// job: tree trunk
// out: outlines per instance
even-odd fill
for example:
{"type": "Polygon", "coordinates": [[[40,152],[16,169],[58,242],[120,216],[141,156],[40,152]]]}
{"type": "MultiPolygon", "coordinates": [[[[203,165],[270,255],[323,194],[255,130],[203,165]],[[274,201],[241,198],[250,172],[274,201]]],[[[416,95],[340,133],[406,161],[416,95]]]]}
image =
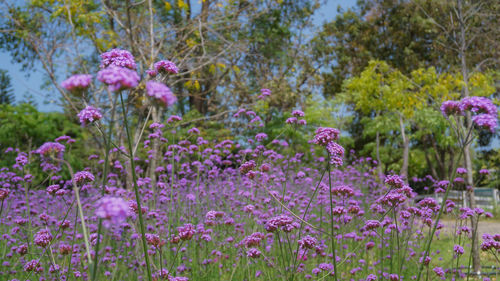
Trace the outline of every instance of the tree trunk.
{"type": "MultiPolygon", "coordinates": [[[[459,54],[461,61],[461,70],[464,82],[463,91],[463,97],[469,97],[468,80],[468,70],[466,56],[467,44],[465,34],[466,30],[463,9],[463,0],[457,0],[457,14],[460,30],[460,37],[459,54]]],[[[474,194],[473,171],[470,146],[467,142],[464,147],[464,155],[465,167],[467,170],[467,177],[466,181],[467,189],[467,196],[470,208],[475,208],[476,204],[474,194]]],[[[476,216],[471,216],[472,240],[472,251],[471,251],[473,262],[473,270],[479,273],[481,264],[480,265],[479,245],[478,241],[477,228],[478,221],[476,216]]],[[[465,125],[468,132],[472,127],[471,115],[469,111],[466,115],[465,125]]]]}
{"type": "MultiPolygon", "coordinates": [[[[381,182],[383,178],[382,161],[381,163],[379,148],[380,150],[380,134],[378,129],[377,128],[376,137],[376,158],[378,163],[376,164],[378,165],[377,168],[379,180],[381,180],[381,182]]],[[[378,111],[376,117],[380,116],[379,115],[378,111]]]]}
{"type": "Polygon", "coordinates": [[[399,118],[401,134],[403,141],[403,161],[402,166],[400,171],[400,175],[404,178],[405,183],[408,183],[408,173],[409,153],[409,139],[406,135],[405,130],[403,117],[400,113],[399,118]]]}
{"type": "MultiPolygon", "coordinates": [[[[152,151],[153,149],[152,157],[150,160],[149,176],[151,180],[151,186],[154,193],[156,190],[156,175],[155,171],[157,167],[159,151],[159,138],[155,138],[153,139],[152,140],[152,151]]],[[[156,105],[153,105],[152,112],[152,116],[153,122],[158,123],[160,123],[160,111],[156,105]]]]}

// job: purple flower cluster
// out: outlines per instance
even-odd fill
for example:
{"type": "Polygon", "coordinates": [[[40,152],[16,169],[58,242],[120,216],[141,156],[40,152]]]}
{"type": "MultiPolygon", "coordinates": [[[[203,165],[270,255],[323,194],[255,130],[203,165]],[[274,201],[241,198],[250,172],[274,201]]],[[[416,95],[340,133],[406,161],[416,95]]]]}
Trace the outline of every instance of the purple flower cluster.
{"type": "Polygon", "coordinates": [[[481,250],[485,251],[489,251],[491,250],[500,253],[500,234],[491,235],[486,233],[484,233],[482,239],[483,237],[483,242],[481,245],[481,250]]]}
{"type": "Polygon", "coordinates": [[[55,142],[46,142],[38,148],[35,152],[36,153],[40,155],[44,161],[49,161],[54,157],[58,159],[62,159],[64,154],[65,148],[65,146],[59,143],[55,142]]]}
{"type": "Polygon", "coordinates": [[[188,223],[183,226],[177,228],[178,232],[178,234],[181,240],[190,240],[196,232],[194,225],[188,223]]]}
{"type": "Polygon", "coordinates": [[[79,184],[87,182],[93,182],[95,179],[94,175],[91,173],[87,171],[80,171],[76,173],[75,172],[74,179],[77,184],[79,184]]]}
{"type": "Polygon", "coordinates": [[[44,247],[45,247],[50,244],[51,240],[52,242],[53,237],[50,232],[50,231],[46,229],[42,229],[35,234],[34,239],[34,243],[39,246],[44,247]]]}
{"type": "Polygon", "coordinates": [[[497,112],[497,109],[490,99],[483,97],[471,96],[473,97],[468,97],[464,98],[461,100],[459,105],[461,112],[470,111],[475,114],[480,114],[482,113],[496,116],[497,112]]]}
{"type": "Polygon", "coordinates": [[[102,198],[98,200],[96,204],[95,215],[100,218],[104,219],[103,224],[107,227],[114,225],[118,225],[126,220],[130,214],[130,210],[128,202],[121,198],[117,197],[111,197],[107,196],[102,198]]]}
{"type": "Polygon", "coordinates": [[[321,127],[316,130],[315,138],[314,136],[313,142],[317,144],[325,147],[327,151],[330,156],[330,164],[337,166],[337,167],[343,165],[344,148],[335,142],[339,138],[340,132],[338,129],[325,127],[321,127]]]}
{"type": "Polygon", "coordinates": [[[61,87],[69,91],[77,91],[86,89],[90,85],[92,78],[92,76],[88,74],[78,74],[71,76],[62,82],[61,83],[61,87]]]}
{"type": "Polygon", "coordinates": [[[441,106],[441,110],[444,116],[456,115],[465,114],[466,111],[470,111],[473,115],[472,120],[473,122],[478,128],[488,130],[494,133],[497,126],[497,109],[491,100],[485,97],[480,97],[475,96],[463,98],[460,102],[456,101],[447,101],[443,102],[441,106]]]}
{"type": "Polygon", "coordinates": [[[478,127],[482,129],[488,130],[494,133],[497,126],[497,119],[496,115],[484,114],[480,114],[472,117],[472,120],[474,124],[478,127]]]}
{"type": "Polygon", "coordinates": [[[268,220],[265,225],[265,229],[269,232],[273,232],[277,230],[277,229],[281,227],[282,231],[289,232],[296,228],[298,228],[298,225],[290,216],[286,215],[279,215],[268,220]]]}
{"type": "Polygon", "coordinates": [[[460,108],[460,103],[456,101],[444,101],[441,106],[441,111],[444,116],[447,116],[461,114],[462,112],[460,108]]]}
{"type": "Polygon", "coordinates": [[[261,89],[261,94],[257,97],[260,99],[264,99],[269,96],[271,95],[271,90],[266,88],[262,88],[264,89],[261,89]]]}
{"type": "Polygon", "coordinates": [[[101,54],[101,61],[100,68],[106,68],[110,66],[116,66],[130,69],[135,70],[136,68],[135,58],[129,51],[120,49],[113,49],[109,51],[101,54]]]}
{"type": "Polygon", "coordinates": [[[311,249],[315,247],[318,242],[317,239],[309,235],[306,236],[302,238],[303,239],[298,240],[298,244],[304,249],[311,249]]]}
{"type": "Polygon", "coordinates": [[[314,142],[315,143],[322,146],[326,146],[330,143],[335,141],[339,139],[340,132],[338,129],[325,127],[319,127],[316,131],[316,133],[313,140],[314,142]]]}
{"type": "Polygon", "coordinates": [[[175,63],[172,62],[167,60],[162,60],[155,63],[152,70],[148,70],[147,72],[150,76],[154,77],[159,73],[164,72],[174,74],[178,74],[179,72],[178,68],[175,63]]]}
{"type": "Polygon", "coordinates": [[[85,126],[94,122],[101,120],[103,117],[99,110],[91,106],[87,106],[81,111],[77,115],[79,119],[82,126],[85,126]]]}
{"type": "Polygon", "coordinates": [[[167,86],[162,83],[157,82],[153,81],[148,81],[146,84],[146,89],[149,96],[154,98],[158,100],[166,106],[170,106],[174,104],[175,103],[177,99],[176,97],[167,86]]]}
{"type": "Polygon", "coordinates": [[[35,259],[28,262],[24,265],[24,271],[29,272],[33,271],[38,273],[43,272],[43,268],[41,264],[39,259],[35,259]]]}
{"type": "Polygon", "coordinates": [[[127,89],[135,88],[138,84],[140,79],[139,75],[133,70],[123,67],[115,66],[113,65],[99,71],[97,75],[97,79],[103,83],[109,86],[109,89],[114,92],[122,90],[127,89]]]}

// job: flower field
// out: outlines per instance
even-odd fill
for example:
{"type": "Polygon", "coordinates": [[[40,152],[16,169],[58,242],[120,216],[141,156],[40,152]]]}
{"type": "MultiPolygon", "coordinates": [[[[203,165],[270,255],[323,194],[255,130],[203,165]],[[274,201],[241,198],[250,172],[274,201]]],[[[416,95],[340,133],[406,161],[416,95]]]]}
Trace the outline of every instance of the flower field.
{"type": "MultiPolygon", "coordinates": [[[[88,166],[77,172],[66,159],[71,156],[73,145],[84,140],[62,136],[31,151],[8,148],[2,154],[15,160],[0,171],[0,226],[1,280],[337,280],[460,280],[479,278],[471,270],[471,250],[475,240],[479,243],[483,265],[497,266],[500,252],[500,233],[490,233],[478,238],[469,221],[490,220],[493,214],[480,208],[457,207],[452,200],[438,201],[430,197],[416,202],[416,193],[406,179],[396,174],[381,175],[377,173],[377,161],[368,157],[356,157],[353,151],[348,159],[340,140],[341,130],[320,126],[310,138],[309,144],[292,151],[288,149],[293,139],[279,138],[271,139],[261,131],[241,142],[229,139],[207,140],[203,138],[203,129],[192,127],[184,134],[179,133],[183,126],[182,117],[173,115],[164,122],[145,122],[137,142],[131,135],[129,125],[131,119],[124,104],[124,96],[133,94],[141,83],[132,54],[124,50],[113,50],[101,55],[101,69],[96,76],[117,102],[109,116],[88,104],[78,115],[83,130],[97,130],[106,148],[103,153],[86,155],[88,166]],[[113,122],[123,122],[127,141],[122,145],[117,145],[113,122]],[[444,229],[443,218],[454,220],[451,229],[444,229]]],[[[443,103],[441,109],[463,148],[475,138],[475,130],[496,128],[496,108],[488,98],[472,97],[443,103]],[[468,114],[474,125],[465,130],[460,126],[468,114]]],[[[159,61],[148,73],[145,90],[153,105],[159,107],[171,106],[177,99],[162,81],[163,77],[179,72],[171,61],[159,61]]],[[[453,182],[429,177],[419,180],[445,196],[467,169],[456,166],[453,170],[453,182]]],[[[85,91],[92,83],[92,75],[75,75],[60,85],[70,92],[85,91]]],[[[297,130],[306,125],[304,112],[296,109],[282,126],[297,130]]],[[[258,115],[249,109],[240,109],[233,116],[254,123],[258,115]]],[[[262,88],[260,100],[272,95],[272,90],[262,88]]]]}

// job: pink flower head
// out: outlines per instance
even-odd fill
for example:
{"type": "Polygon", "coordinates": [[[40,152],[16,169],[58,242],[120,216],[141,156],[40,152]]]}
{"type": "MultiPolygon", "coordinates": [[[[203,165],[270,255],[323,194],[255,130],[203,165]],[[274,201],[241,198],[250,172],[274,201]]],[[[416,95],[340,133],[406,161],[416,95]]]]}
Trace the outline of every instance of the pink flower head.
{"type": "Polygon", "coordinates": [[[482,113],[496,116],[497,114],[497,109],[490,99],[483,97],[471,96],[473,97],[467,97],[462,99],[460,102],[459,106],[461,111],[463,112],[467,110],[471,111],[474,114],[480,114],[482,113]]]}
{"type": "Polygon", "coordinates": [[[62,82],[61,83],[61,87],[69,91],[77,91],[86,89],[90,85],[92,78],[92,76],[88,74],[78,74],[71,76],[62,82]]]}
{"type": "Polygon", "coordinates": [[[62,158],[63,154],[65,150],[65,146],[59,143],[55,142],[46,142],[34,152],[39,154],[43,157],[51,157],[49,156],[54,155],[58,158],[62,158]]]}
{"type": "Polygon", "coordinates": [[[495,115],[487,114],[480,114],[472,117],[472,120],[475,125],[480,128],[483,129],[489,130],[490,132],[494,133],[497,126],[497,118],[495,113],[495,115]]]}
{"type": "Polygon", "coordinates": [[[251,248],[247,250],[247,257],[252,258],[259,258],[261,254],[260,250],[259,250],[255,248],[251,248]]]}
{"type": "Polygon", "coordinates": [[[80,120],[81,126],[85,126],[91,123],[101,120],[103,116],[102,115],[99,110],[91,106],[87,106],[81,111],[77,115],[80,120]]]}
{"type": "Polygon", "coordinates": [[[114,92],[122,90],[127,89],[135,88],[138,84],[140,79],[139,75],[133,70],[123,67],[116,66],[112,65],[112,66],[106,68],[99,71],[97,75],[97,79],[103,83],[109,86],[109,89],[114,92]]]}
{"type": "Polygon", "coordinates": [[[293,112],[292,110],[292,115],[296,117],[304,117],[305,115],[303,111],[299,110],[294,110],[293,112]]]}
{"type": "Polygon", "coordinates": [[[298,244],[304,249],[311,249],[315,247],[317,243],[317,239],[308,235],[298,241],[298,244]]]}
{"type": "Polygon", "coordinates": [[[87,182],[91,182],[95,180],[95,178],[93,174],[89,172],[85,171],[80,171],[76,173],[75,172],[74,179],[77,184],[79,184],[87,182]]]}
{"type": "Polygon", "coordinates": [[[163,71],[168,73],[177,74],[179,71],[177,67],[173,62],[166,60],[162,60],[157,62],[154,64],[154,71],[156,71],[156,73],[163,71]]]}
{"type": "Polygon", "coordinates": [[[48,229],[42,229],[35,234],[34,241],[35,244],[42,247],[47,247],[45,246],[49,245],[53,238],[53,237],[48,229]]]}
{"type": "Polygon", "coordinates": [[[340,133],[339,129],[324,127],[320,127],[316,130],[316,134],[313,140],[314,142],[315,143],[323,146],[327,146],[330,142],[338,140],[340,133]]]}
{"type": "Polygon", "coordinates": [[[344,148],[340,145],[334,142],[330,142],[330,143],[326,145],[326,149],[328,152],[330,156],[330,164],[335,165],[336,167],[344,165],[343,164],[344,148]]]}
{"type": "Polygon", "coordinates": [[[193,225],[188,223],[181,227],[179,227],[177,228],[178,232],[178,234],[181,240],[190,240],[196,232],[196,231],[193,225]]]}
{"type": "Polygon", "coordinates": [[[130,210],[129,203],[123,199],[118,197],[104,197],[97,201],[95,213],[97,217],[104,219],[103,224],[107,227],[114,225],[118,225],[125,221],[130,214],[130,210]]]}
{"type": "Polygon", "coordinates": [[[460,109],[459,102],[455,101],[444,101],[441,106],[441,111],[444,116],[448,116],[462,113],[462,110],[460,109]]]}
{"type": "Polygon", "coordinates": [[[182,121],[182,118],[181,117],[176,115],[174,115],[170,116],[167,120],[167,123],[171,123],[179,121],[182,121]]]}
{"type": "Polygon", "coordinates": [[[115,66],[122,67],[134,70],[136,69],[136,65],[134,56],[128,51],[126,50],[117,49],[113,49],[100,55],[101,57],[101,62],[100,66],[101,68],[105,68],[111,66],[115,66]]]}
{"type": "Polygon", "coordinates": [[[262,88],[264,89],[261,89],[261,95],[265,97],[270,96],[271,94],[271,90],[266,88],[262,88]]]}
{"type": "Polygon", "coordinates": [[[162,83],[157,82],[153,81],[149,81],[146,83],[146,87],[147,93],[148,95],[161,101],[165,106],[169,106],[173,105],[176,101],[177,99],[176,97],[167,86],[162,83]]]}

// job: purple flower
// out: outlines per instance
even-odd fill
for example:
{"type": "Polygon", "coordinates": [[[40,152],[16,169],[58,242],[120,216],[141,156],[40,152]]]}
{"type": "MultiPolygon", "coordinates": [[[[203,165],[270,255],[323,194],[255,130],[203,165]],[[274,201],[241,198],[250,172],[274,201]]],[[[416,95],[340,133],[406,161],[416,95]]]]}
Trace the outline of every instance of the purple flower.
{"type": "Polygon", "coordinates": [[[490,173],[488,169],[482,169],[478,172],[483,175],[488,175],[490,173]]]}
{"type": "Polygon", "coordinates": [[[118,225],[126,220],[130,213],[130,208],[128,202],[121,198],[117,197],[104,197],[99,199],[96,204],[96,208],[95,212],[96,216],[105,220],[103,223],[106,227],[110,227],[112,225],[118,225]]]}
{"type": "Polygon", "coordinates": [[[261,254],[260,250],[259,250],[255,248],[251,248],[247,250],[247,257],[252,258],[259,258],[261,254]]]}
{"type": "Polygon", "coordinates": [[[441,106],[441,111],[444,116],[448,116],[456,114],[460,114],[463,112],[461,111],[459,102],[455,101],[444,101],[441,106]]]}
{"type": "Polygon", "coordinates": [[[77,184],[80,184],[86,182],[91,182],[95,180],[95,178],[93,174],[87,171],[80,171],[76,173],[75,172],[74,179],[77,184]]]}
{"type": "Polygon", "coordinates": [[[64,88],[69,91],[74,91],[83,90],[87,88],[90,84],[92,79],[92,76],[88,74],[78,74],[71,76],[62,82],[61,82],[60,86],[64,88]]]}
{"type": "Polygon", "coordinates": [[[196,232],[196,231],[193,225],[188,223],[181,227],[179,227],[177,228],[180,239],[185,240],[190,240],[192,237],[196,232]]]}
{"type": "Polygon", "coordinates": [[[469,97],[463,98],[460,102],[459,107],[462,112],[468,110],[475,114],[479,114],[483,113],[496,116],[497,114],[497,109],[490,99],[483,97],[471,96],[473,97],[469,97]]]}
{"type": "Polygon", "coordinates": [[[295,117],[291,117],[287,119],[286,122],[288,124],[293,124],[297,123],[297,118],[295,117]]]}
{"type": "Polygon", "coordinates": [[[441,277],[444,277],[445,276],[445,272],[444,272],[443,268],[439,267],[435,267],[434,269],[433,267],[433,270],[436,274],[437,275],[441,277]]]}
{"type": "Polygon", "coordinates": [[[241,174],[246,174],[250,171],[254,169],[256,166],[256,165],[255,161],[251,160],[242,164],[239,169],[241,174]]]}
{"type": "Polygon", "coordinates": [[[97,79],[102,82],[108,85],[111,91],[115,92],[121,90],[133,88],[137,86],[139,82],[140,78],[136,72],[127,68],[115,66],[111,66],[99,71],[97,75],[97,79]]]}
{"type": "Polygon", "coordinates": [[[260,142],[261,142],[266,139],[268,138],[267,134],[263,133],[258,133],[255,137],[256,140],[260,142]]]}
{"type": "Polygon", "coordinates": [[[265,238],[265,235],[263,233],[259,232],[254,232],[256,233],[253,233],[249,236],[245,237],[241,242],[243,244],[247,247],[249,247],[260,246],[260,242],[265,238]]]}
{"type": "Polygon", "coordinates": [[[343,197],[350,197],[354,195],[354,190],[350,187],[346,185],[340,185],[333,187],[331,190],[332,194],[343,197]]]}
{"type": "Polygon", "coordinates": [[[497,126],[497,122],[496,113],[495,115],[485,114],[480,114],[472,117],[472,120],[474,124],[478,127],[482,129],[486,129],[494,133],[497,126]]]}
{"type": "Polygon", "coordinates": [[[304,249],[311,249],[315,247],[317,243],[317,239],[308,235],[298,241],[298,244],[304,249]]]}
{"type": "Polygon", "coordinates": [[[39,260],[37,259],[35,259],[28,262],[24,265],[24,271],[29,272],[34,271],[38,273],[43,272],[43,268],[41,265],[39,260]]]}
{"type": "Polygon", "coordinates": [[[273,232],[279,228],[277,227],[282,227],[285,231],[290,229],[286,226],[294,226],[293,223],[294,222],[292,218],[286,215],[279,215],[268,220],[265,224],[265,229],[269,232],[273,232]]]}
{"type": "Polygon", "coordinates": [[[304,112],[300,110],[294,110],[293,112],[292,110],[292,115],[296,117],[301,117],[305,116],[304,112]]]}
{"type": "Polygon", "coordinates": [[[463,255],[464,253],[464,248],[462,246],[458,245],[454,245],[454,252],[458,255],[463,255]]]}
{"type": "Polygon", "coordinates": [[[28,162],[28,158],[26,153],[22,152],[20,153],[19,153],[15,160],[17,165],[21,166],[25,166],[28,162]]]}
{"type": "Polygon", "coordinates": [[[162,83],[157,82],[153,81],[149,81],[146,83],[146,87],[147,93],[148,95],[161,101],[165,106],[169,106],[173,105],[176,101],[177,99],[176,97],[168,87],[162,83]]]}
{"type": "Polygon", "coordinates": [[[387,175],[385,179],[385,183],[394,188],[400,188],[404,186],[404,182],[402,178],[398,175],[387,175]]]}
{"type": "Polygon", "coordinates": [[[466,174],[467,172],[467,170],[465,168],[461,167],[460,167],[456,169],[456,173],[459,174],[466,174]]]}
{"type": "Polygon", "coordinates": [[[319,145],[326,146],[332,142],[338,140],[340,133],[338,129],[325,127],[320,127],[316,130],[316,134],[313,140],[314,142],[315,143],[319,145]]]}
{"type": "Polygon", "coordinates": [[[65,150],[65,146],[59,143],[55,142],[46,142],[35,151],[35,153],[37,153],[44,157],[49,157],[52,155],[56,156],[58,158],[62,158],[63,154],[65,150]]]}
{"type": "Polygon", "coordinates": [[[91,123],[98,121],[103,117],[99,110],[91,106],[86,106],[83,110],[79,112],[77,116],[79,117],[81,125],[85,126],[91,123]]]}
{"type": "Polygon", "coordinates": [[[377,280],[377,279],[376,275],[372,274],[370,274],[366,277],[365,281],[373,281],[377,280]]]}
{"type": "Polygon", "coordinates": [[[42,229],[35,234],[34,239],[34,243],[39,246],[44,247],[46,247],[52,241],[53,237],[50,232],[50,231],[46,229],[42,229]]]}
{"type": "Polygon", "coordinates": [[[261,95],[265,97],[268,96],[272,95],[271,94],[271,90],[266,88],[262,88],[261,91],[261,95]]]}
{"type": "Polygon", "coordinates": [[[375,220],[367,220],[365,223],[364,229],[367,230],[372,230],[377,228],[381,225],[379,221],[375,220]]]}
{"type": "Polygon", "coordinates": [[[330,164],[337,166],[335,167],[342,166],[343,164],[344,148],[338,144],[333,141],[326,145],[326,149],[328,152],[330,156],[330,164]]]}
{"type": "Polygon", "coordinates": [[[173,62],[166,60],[162,60],[157,62],[154,64],[154,71],[157,73],[164,71],[168,73],[177,74],[179,71],[177,67],[173,62]]]}
{"type": "Polygon", "coordinates": [[[117,49],[113,49],[100,55],[101,57],[101,62],[100,66],[101,68],[105,68],[111,66],[115,66],[122,67],[135,70],[136,69],[136,65],[134,56],[128,51],[126,50],[117,49]]]}
{"type": "Polygon", "coordinates": [[[5,188],[0,188],[0,200],[2,200],[2,201],[6,199],[8,196],[10,192],[9,189],[5,188]]]}
{"type": "Polygon", "coordinates": [[[182,118],[176,115],[174,115],[170,116],[167,120],[167,123],[171,123],[179,121],[182,121],[182,118]]]}

